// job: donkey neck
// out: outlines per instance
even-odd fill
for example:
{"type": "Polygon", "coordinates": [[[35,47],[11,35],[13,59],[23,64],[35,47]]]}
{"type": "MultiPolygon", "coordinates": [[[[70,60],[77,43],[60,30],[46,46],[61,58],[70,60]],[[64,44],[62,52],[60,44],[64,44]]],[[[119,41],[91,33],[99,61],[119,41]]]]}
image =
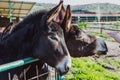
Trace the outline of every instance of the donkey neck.
{"type": "Polygon", "coordinates": [[[7,38],[0,42],[0,57],[1,59],[5,59],[9,61],[13,61],[17,59],[20,59],[33,55],[31,54],[30,53],[32,49],[32,43],[31,45],[33,37],[32,38],[30,34],[29,36],[29,28],[27,29],[22,29],[16,32],[14,33],[16,34],[12,34],[7,37],[7,38]]]}
{"type": "Polygon", "coordinates": [[[15,25],[14,28],[10,34],[4,39],[0,41],[0,60],[1,58],[0,63],[1,64],[4,62],[1,62],[1,60],[5,62],[3,63],[10,62],[8,61],[13,61],[19,59],[26,58],[24,57],[32,56],[33,42],[36,42],[34,41],[33,41],[36,34],[38,34],[38,27],[40,27],[40,23],[39,25],[42,15],[46,13],[44,12],[37,12],[39,13],[32,14],[28,16],[22,21],[15,25]],[[40,13],[42,14],[39,14],[40,13]]]}

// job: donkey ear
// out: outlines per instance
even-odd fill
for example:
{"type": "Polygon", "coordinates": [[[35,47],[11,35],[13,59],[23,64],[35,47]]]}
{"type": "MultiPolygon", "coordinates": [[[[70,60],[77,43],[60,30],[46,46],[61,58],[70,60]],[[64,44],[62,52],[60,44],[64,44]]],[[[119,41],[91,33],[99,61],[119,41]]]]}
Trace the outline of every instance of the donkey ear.
{"type": "Polygon", "coordinates": [[[56,17],[59,13],[63,4],[63,1],[60,1],[60,3],[58,5],[48,12],[47,17],[47,23],[50,23],[55,17],[56,19],[56,17]]]}
{"type": "Polygon", "coordinates": [[[5,35],[6,37],[6,34],[10,31],[13,26],[13,22],[10,22],[3,31],[2,35],[1,33],[1,37],[2,39],[5,35]]]}
{"type": "Polygon", "coordinates": [[[59,13],[56,17],[55,19],[54,17],[54,21],[55,21],[61,24],[63,21],[65,14],[65,9],[63,5],[62,6],[62,7],[59,13]]]}
{"type": "Polygon", "coordinates": [[[62,27],[65,32],[68,32],[70,28],[71,18],[71,10],[70,5],[68,5],[65,13],[64,19],[62,23],[62,27]]]}

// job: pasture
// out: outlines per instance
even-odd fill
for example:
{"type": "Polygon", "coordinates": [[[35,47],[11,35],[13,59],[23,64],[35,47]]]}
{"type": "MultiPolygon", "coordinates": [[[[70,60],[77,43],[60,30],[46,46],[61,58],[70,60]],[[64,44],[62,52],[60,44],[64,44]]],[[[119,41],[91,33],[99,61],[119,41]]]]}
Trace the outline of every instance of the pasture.
{"type": "Polygon", "coordinates": [[[73,65],[72,63],[72,68],[70,72],[65,76],[65,80],[120,80],[120,74],[118,74],[120,70],[120,68],[118,68],[119,66],[120,61],[118,59],[112,58],[106,58],[102,59],[97,62],[92,58],[76,58],[78,59],[73,58],[72,61],[73,65]],[[108,66],[109,64],[109,68],[108,66]],[[115,71],[114,69],[115,67],[115,71]],[[105,61],[107,62],[104,62],[105,61]]]}

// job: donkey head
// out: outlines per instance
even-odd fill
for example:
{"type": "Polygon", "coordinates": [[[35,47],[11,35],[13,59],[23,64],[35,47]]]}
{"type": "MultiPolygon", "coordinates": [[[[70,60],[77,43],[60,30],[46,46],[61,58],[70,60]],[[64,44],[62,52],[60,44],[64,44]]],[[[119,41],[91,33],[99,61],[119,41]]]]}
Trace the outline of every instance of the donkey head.
{"type": "Polygon", "coordinates": [[[71,59],[67,48],[66,45],[64,38],[63,29],[62,31],[61,25],[54,21],[53,21],[56,17],[60,11],[63,4],[62,0],[59,4],[60,5],[58,5],[48,12],[42,17],[41,22],[40,24],[45,31],[41,31],[39,35],[41,35],[40,39],[38,40],[37,47],[36,47],[34,56],[38,57],[48,64],[54,67],[58,70],[58,74],[59,73],[62,75],[68,72],[69,69],[71,65],[71,59]],[[44,45],[41,45],[42,44],[44,45]]]}

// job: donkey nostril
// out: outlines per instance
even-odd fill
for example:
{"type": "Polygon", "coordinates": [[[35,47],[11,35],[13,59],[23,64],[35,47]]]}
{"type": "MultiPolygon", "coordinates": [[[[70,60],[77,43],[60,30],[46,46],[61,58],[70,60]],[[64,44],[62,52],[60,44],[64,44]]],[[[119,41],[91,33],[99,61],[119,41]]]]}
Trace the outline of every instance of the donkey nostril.
{"type": "Polygon", "coordinates": [[[66,66],[66,71],[69,71],[70,67],[68,66],[66,66]]]}

